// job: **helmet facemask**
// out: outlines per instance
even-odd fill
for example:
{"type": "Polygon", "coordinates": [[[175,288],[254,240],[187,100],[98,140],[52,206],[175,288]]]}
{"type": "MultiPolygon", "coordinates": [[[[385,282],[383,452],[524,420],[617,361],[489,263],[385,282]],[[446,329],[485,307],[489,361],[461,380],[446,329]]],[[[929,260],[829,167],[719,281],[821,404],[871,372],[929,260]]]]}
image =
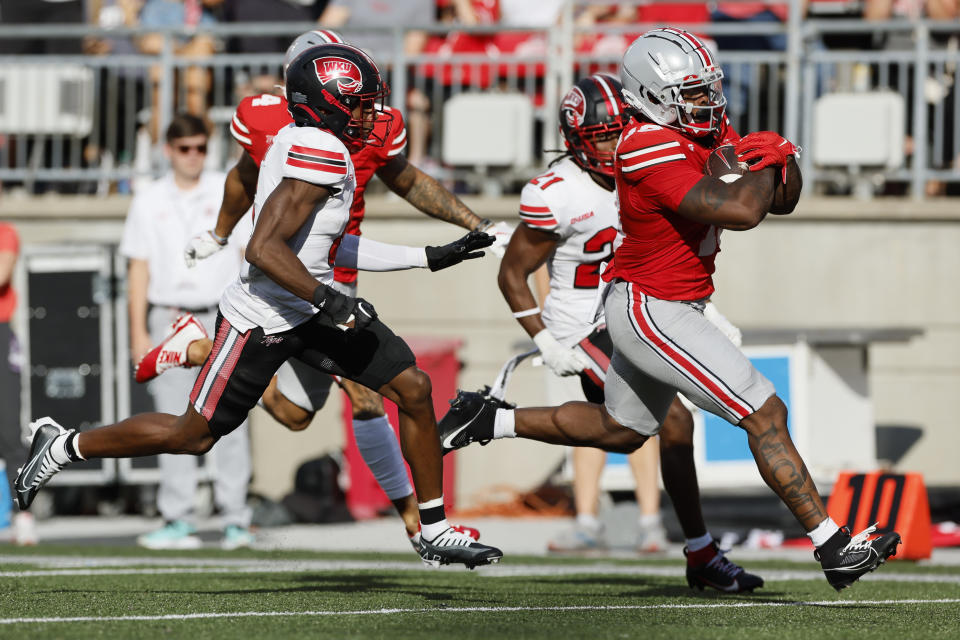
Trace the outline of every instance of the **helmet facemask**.
{"type": "Polygon", "coordinates": [[[364,94],[346,94],[341,97],[340,104],[349,115],[349,119],[343,129],[343,139],[353,148],[359,149],[364,146],[383,147],[388,139],[394,115],[385,110],[384,105],[385,98],[389,95],[389,88],[383,82],[377,91],[364,94]],[[375,124],[383,121],[386,125],[379,136],[376,132],[375,124]],[[362,106],[359,118],[355,116],[358,106],[362,106]]]}
{"type": "Polygon", "coordinates": [[[693,81],[685,81],[673,89],[675,100],[671,105],[677,112],[677,123],[686,133],[697,137],[719,133],[724,117],[726,101],[722,88],[722,71],[716,70],[705,74],[704,78],[693,81]],[[704,104],[699,104],[702,100],[701,96],[706,96],[704,104]]]}
{"type": "Polygon", "coordinates": [[[600,150],[597,145],[598,140],[617,140],[622,132],[625,125],[625,116],[613,122],[604,123],[581,127],[564,139],[566,145],[577,162],[583,169],[609,177],[614,177],[615,147],[607,151],[600,150]]]}

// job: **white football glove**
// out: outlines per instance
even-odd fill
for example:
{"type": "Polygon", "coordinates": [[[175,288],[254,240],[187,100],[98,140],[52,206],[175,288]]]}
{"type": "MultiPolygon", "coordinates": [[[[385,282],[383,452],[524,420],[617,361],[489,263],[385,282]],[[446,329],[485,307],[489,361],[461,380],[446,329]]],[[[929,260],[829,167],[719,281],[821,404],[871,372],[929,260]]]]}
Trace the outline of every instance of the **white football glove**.
{"type": "Polygon", "coordinates": [[[499,258],[503,257],[513,232],[514,228],[505,222],[501,221],[484,230],[488,234],[493,235],[495,239],[494,244],[490,247],[490,251],[499,258]]]}
{"type": "Polygon", "coordinates": [[[557,341],[548,330],[544,329],[535,335],[533,339],[540,351],[544,363],[556,374],[562,376],[576,375],[591,365],[586,355],[575,349],[564,346],[557,341]]]}
{"type": "Polygon", "coordinates": [[[196,265],[197,261],[205,259],[223,249],[228,244],[226,239],[221,243],[215,236],[212,230],[208,230],[197,235],[190,239],[184,251],[184,256],[185,262],[188,268],[192,268],[196,265]]]}
{"type": "Polygon", "coordinates": [[[717,308],[713,302],[707,302],[704,308],[704,317],[712,323],[716,327],[732,342],[739,348],[742,343],[742,334],[739,328],[732,324],[717,308]]]}

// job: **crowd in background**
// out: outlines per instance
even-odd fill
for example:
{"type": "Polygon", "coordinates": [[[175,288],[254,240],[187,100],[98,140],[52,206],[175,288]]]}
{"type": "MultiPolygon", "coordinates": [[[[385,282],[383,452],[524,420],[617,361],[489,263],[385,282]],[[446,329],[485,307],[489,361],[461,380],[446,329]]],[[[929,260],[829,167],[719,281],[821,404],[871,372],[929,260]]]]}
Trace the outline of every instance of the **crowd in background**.
{"type": "MultiPolygon", "coordinates": [[[[451,85],[481,90],[505,86],[505,74],[532,78],[533,89],[525,88],[537,107],[543,106],[544,63],[508,66],[496,61],[503,56],[546,56],[548,48],[546,29],[558,23],[564,0],[313,0],[0,0],[0,24],[53,23],[82,23],[108,30],[120,27],[165,29],[182,27],[187,35],[172,42],[175,55],[196,59],[198,64],[178,68],[174,78],[176,109],[210,119],[211,108],[227,109],[246,95],[276,91],[278,67],[228,73],[229,96],[214,96],[214,71],[202,61],[215,53],[282,53],[289,41],[290,35],[244,35],[218,39],[203,30],[212,24],[283,22],[311,23],[348,33],[353,42],[369,51],[377,61],[394,60],[397,53],[391,29],[404,29],[404,55],[430,57],[409,73],[407,94],[402,101],[409,128],[409,160],[433,173],[439,166],[438,141],[430,139],[440,102],[451,94],[451,85]],[[450,55],[483,56],[486,62],[450,63],[450,55]],[[457,26],[503,28],[499,31],[463,31],[457,26]]],[[[697,24],[741,22],[782,23],[790,9],[786,2],[634,2],[574,3],[575,53],[585,58],[616,57],[650,24],[685,25],[695,31],[697,24]],[[620,29],[589,31],[596,25],[611,25],[620,29]]],[[[802,13],[809,18],[884,20],[925,18],[956,21],[960,17],[959,0],[803,0],[802,13]]],[[[117,34],[105,37],[0,39],[0,54],[84,54],[102,56],[136,53],[158,56],[164,49],[165,35],[150,33],[136,37],[117,34]]],[[[137,141],[121,138],[121,145],[137,156],[137,171],[156,173],[162,160],[159,148],[161,66],[155,65],[138,82],[140,134],[137,141]]],[[[824,34],[817,45],[827,49],[911,49],[910,34],[883,36],[865,32],[824,34]]],[[[720,51],[784,51],[787,36],[776,33],[768,35],[697,34],[705,37],[720,51]]],[[[928,106],[954,112],[956,69],[949,68],[929,81],[928,106]]],[[[731,111],[740,116],[747,107],[746,95],[751,83],[759,83],[742,63],[739,69],[728,69],[727,92],[731,111]]],[[[945,141],[931,167],[944,169],[957,166],[952,116],[939,134],[945,141]]],[[[99,166],[103,151],[95,140],[84,144],[84,166],[99,166]]],[[[957,34],[933,34],[933,46],[957,49],[957,34]]],[[[595,64],[577,66],[577,75],[599,70],[595,64]]],[[[943,194],[945,185],[928,188],[929,195],[943,194]]],[[[10,144],[13,154],[27,152],[10,144]]],[[[912,142],[908,137],[906,154],[912,153],[912,142]]],[[[104,108],[100,120],[113,116],[104,108]]]]}

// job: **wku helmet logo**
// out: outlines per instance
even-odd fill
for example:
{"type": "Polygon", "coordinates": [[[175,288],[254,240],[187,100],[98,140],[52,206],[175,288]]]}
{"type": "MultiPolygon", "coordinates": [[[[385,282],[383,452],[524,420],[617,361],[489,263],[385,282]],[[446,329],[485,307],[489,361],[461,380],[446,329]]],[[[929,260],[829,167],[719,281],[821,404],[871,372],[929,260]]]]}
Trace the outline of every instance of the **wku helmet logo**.
{"type": "Polygon", "coordinates": [[[362,86],[363,80],[361,72],[357,65],[346,59],[338,57],[326,57],[314,60],[315,71],[322,85],[326,85],[334,80],[337,84],[341,93],[352,94],[358,92],[362,86]]]}
{"type": "Polygon", "coordinates": [[[561,105],[561,110],[568,126],[575,128],[581,126],[585,118],[586,102],[585,97],[579,87],[574,87],[565,97],[561,105]]]}

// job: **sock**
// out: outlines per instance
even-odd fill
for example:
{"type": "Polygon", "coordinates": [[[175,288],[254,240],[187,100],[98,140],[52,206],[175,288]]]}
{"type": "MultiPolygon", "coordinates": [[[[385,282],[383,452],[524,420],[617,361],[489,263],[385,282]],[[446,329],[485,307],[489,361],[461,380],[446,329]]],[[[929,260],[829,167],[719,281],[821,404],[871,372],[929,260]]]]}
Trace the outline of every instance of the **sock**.
{"type": "Polygon", "coordinates": [[[699,537],[688,539],[686,541],[686,545],[689,553],[697,552],[711,545],[714,540],[709,532],[699,537]]]}
{"type": "Polygon", "coordinates": [[[820,547],[839,530],[839,527],[829,516],[816,527],[807,533],[815,547],[820,547]]]}
{"type": "Polygon", "coordinates": [[[353,418],[353,429],[358,451],[366,464],[370,469],[381,488],[391,500],[396,500],[410,495],[413,491],[409,481],[401,450],[395,433],[386,415],[365,420],[353,418]]]}
{"type": "Polygon", "coordinates": [[[661,524],[661,516],[659,512],[658,513],[648,514],[641,514],[638,518],[638,524],[641,529],[649,529],[657,527],[661,524]]]}
{"type": "Polygon", "coordinates": [[[418,503],[421,527],[421,533],[424,540],[431,541],[446,530],[449,526],[445,516],[443,496],[423,503],[418,503]]]}
{"type": "Polygon", "coordinates": [[[85,460],[85,458],[80,451],[78,442],[79,432],[75,432],[70,435],[67,444],[65,448],[68,455],[70,455],[73,461],[85,460]]]}
{"type": "Polygon", "coordinates": [[[588,513],[577,513],[576,520],[578,526],[594,531],[598,531],[602,525],[596,515],[588,513]]]}
{"type": "Polygon", "coordinates": [[[75,461],[83,459],[76,450],[72,441],[75,440],[77,434],[73,431],[68,433],[59,435],[51,443],[49,451],[51,456],[56,463],[62,465],[75,461]]]}
{"type": "Polygon", "coordinates": [[[515,415],[513,409],[500,409],[496,410],[493,432],[494,439],[503,438],[516,438],[515,425],[515,415]]]}

